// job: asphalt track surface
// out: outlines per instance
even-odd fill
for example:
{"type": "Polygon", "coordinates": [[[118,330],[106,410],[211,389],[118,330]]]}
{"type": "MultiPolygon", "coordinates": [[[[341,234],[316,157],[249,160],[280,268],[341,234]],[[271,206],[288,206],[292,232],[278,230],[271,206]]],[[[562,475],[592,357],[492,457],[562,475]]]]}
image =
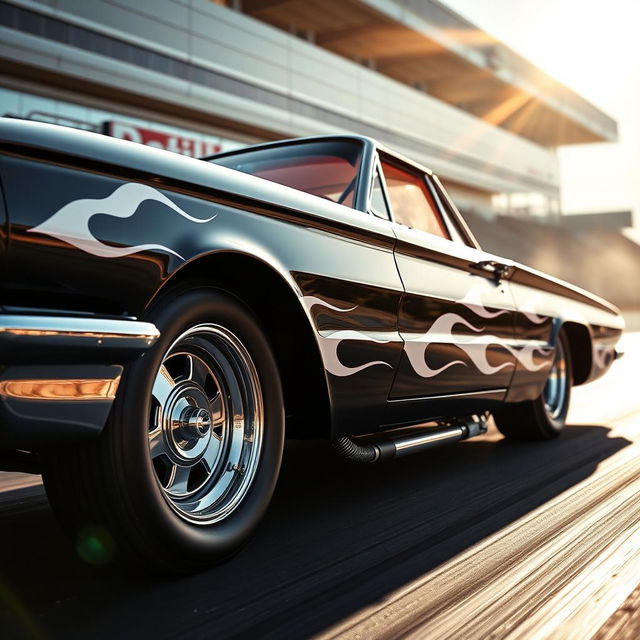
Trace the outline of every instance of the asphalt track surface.
{"type": "Polygon", "coordinates": [[[624,337],[627,354],[603,380],[575,390],[570,425],[557,441],[534,444],[508,443],[493,428],[486,436],[381,465],[355,466],[342,462],[324,442],[291,443],[286,449],[284,466],[272,506],[254,538],[244,550],[228,563],[192,577],[169,581],[120,575],[109,569],[97,569],[82,562],[59,530],[37,476],[0,473],[0,638],[304,638],[312,636],[350,638],[591,638],[640,582],[640,408],[640,333],[624,337]]]}

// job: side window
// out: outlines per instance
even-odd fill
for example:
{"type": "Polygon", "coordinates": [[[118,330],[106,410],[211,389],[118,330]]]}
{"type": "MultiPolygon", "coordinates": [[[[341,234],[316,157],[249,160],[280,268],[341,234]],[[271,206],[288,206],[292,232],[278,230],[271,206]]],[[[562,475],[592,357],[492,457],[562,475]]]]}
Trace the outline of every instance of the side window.
{"type": "Polygon", "coordinates": [[[395,221],[406,226],[421,230],[447,239],[451,239],[446,227],[429,190],[423,175],[411,172],[393,164],[383,161],[382,166],[388,192],[390,199],[395,221]]]}

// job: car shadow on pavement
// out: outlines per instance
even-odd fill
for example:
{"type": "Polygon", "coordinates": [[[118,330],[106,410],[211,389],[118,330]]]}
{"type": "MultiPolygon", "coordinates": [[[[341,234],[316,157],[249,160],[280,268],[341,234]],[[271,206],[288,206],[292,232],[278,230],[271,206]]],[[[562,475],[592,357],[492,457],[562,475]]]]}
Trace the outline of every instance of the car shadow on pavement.
{"type": "Polygon", "coordinates": [[[123,576],[110,569],[95,569],[81,562],[55,522],[40,486],[0,493],[0,627],[7,637],[167,637],[268,638],[309,637],[381,599],[590,476],[601,462],[631,443],[623,437],[610,437],[606,426],[569,426],[557,441],[538,443],[511,443],[495,434],[379,465],[352,465],[340,460],[325,441],[287,443],[283,468],[274,499],[265,519],[251,542],[231,561],[193,577],[168,580],[123,576]]]}

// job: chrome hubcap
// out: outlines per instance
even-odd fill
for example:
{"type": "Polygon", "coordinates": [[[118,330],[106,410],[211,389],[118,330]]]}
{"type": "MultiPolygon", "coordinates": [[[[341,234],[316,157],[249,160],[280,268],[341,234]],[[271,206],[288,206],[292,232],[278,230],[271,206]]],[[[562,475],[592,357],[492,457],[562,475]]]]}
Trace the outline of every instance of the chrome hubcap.
{"type": "Polygon", "coordinates": [[[239,505],[252,483],[256,473],[262,444],[263,426],[262,396],[258,376],[250,356],[238,338],[225,328],[211,324],[202,324],[192,328],[181,335],[166,352],[153,384],[148,436],[151,459],[158,483],[166,500],[179,515],[190,522],[206,524],[223,520],[239,505]]]}
{"type": "Polygon", "coordinates": [[[557,419],[563,411],[567,390],[567,367],[566,358],[562,342],[558,341],[553,363],[543,393],[543,398],[546,411],[552,419],[557,419]]]}
{"type": "Polygon", "coordinates": [[[180,424],[186,438],[194,440],[207,436],[209,434],[211,425],[211,417],[209,411],[195,407],[186,407],[183,411],[180,424]]]}

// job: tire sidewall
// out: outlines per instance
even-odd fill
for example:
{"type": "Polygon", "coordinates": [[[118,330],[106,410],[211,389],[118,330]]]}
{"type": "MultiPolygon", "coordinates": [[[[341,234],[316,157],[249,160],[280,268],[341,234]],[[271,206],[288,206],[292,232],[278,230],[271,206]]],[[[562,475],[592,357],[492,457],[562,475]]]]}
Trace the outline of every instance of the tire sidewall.
{"type": "Polygon", "coordinates": [[[161,335],[154,347],[128,368],[123,377],[115,411],[116,418],[109,426],[111,440],[121,458],[119,486],[124,492],[134,523],[146,539],[145,549],[138,549],[144,554],[161,555],[170,567],[188,570],[194,565],[203,565],[230,555],[246,540],[266,510],[275,486],[280,465],[284,438],[284,418],[282,392],[277,367],[269,346],[251,312],[237,299],[220,290],[193,289],[171,298],[166,297],[158,301],[145,319],[156,324],[161,335]],[[239,338],[253,360],[260,382],[263,399],[264,429],[259,461],[254,479],[242,501],[225,519],[213,524],[196,524],[185,520],[168,504],[157,481],[148,448],[148,424],[150,413],[151,391],[156,374],[166,353],[178,336],[191,327],[208,322],[223,326],[239,338]]]}
{"type": "Polygon", "coordinates": [[[562,330],[558,336],[558,343],[562,344],[566,365],[566,389],[562,409],[559,415],[555,419],[550,415],[545,405],[544,394],[544,389],[535,402],[534,409],[539,423],[543,429],[547,431],[549,436],[554,437],[560,434],[565,425],[569,409],[572,385],[573,381],[572,376],[572,366],[570,349],[568,340],[562,330]]]}

